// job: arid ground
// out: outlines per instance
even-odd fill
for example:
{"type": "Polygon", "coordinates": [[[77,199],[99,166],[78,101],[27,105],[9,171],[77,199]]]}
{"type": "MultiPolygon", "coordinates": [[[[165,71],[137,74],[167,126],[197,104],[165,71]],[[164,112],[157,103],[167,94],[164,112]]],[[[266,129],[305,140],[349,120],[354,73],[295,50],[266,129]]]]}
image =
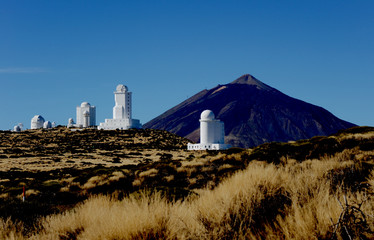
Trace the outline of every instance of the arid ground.
{"type": "Polygon", "coordinates": [[[20,133],[0,132],[0,239],[307,239],[374,239],[374,128],[360,127],[349,129],[328,137],[320,137],[288,143],[267,143],[252,149],[233,148],[225,151],[186,151],[187,140],[164,131],[150,130],[104,131],[93,130],[73,131],[61,127],[48,131],[44,130],[28,131],[20,133]],[[22,189],[25,188],[26,199],[22,201],[22,189]]]}

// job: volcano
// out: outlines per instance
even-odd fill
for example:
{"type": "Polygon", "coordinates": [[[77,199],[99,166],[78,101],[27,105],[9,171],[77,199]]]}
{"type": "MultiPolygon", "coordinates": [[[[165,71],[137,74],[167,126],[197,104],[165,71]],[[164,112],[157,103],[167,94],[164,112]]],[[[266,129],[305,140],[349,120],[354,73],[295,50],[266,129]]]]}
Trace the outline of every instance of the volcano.
{"type": "Polygon", "coordinates": [[[345,121],[338,118],[328,111],[323,108],[291,97],[267,85],[249,74],[247,74],[226,85],[219,85],[209,90],[204,90],[198,93],[145,124],[143,127],[147,128],[165,130],[187,138],[195,142],[199,142],[199,119],[201,112],[207,109],[212,110],[218,119],[222,120],[225,124],[225,142],[233,146],[238,147],[248,148],[268,142],[277,141],[286,142],[292,140],[306,139],[316,136],[324,136],[336,133],[337,131],[355,126],[354,124],[345,121]]]}

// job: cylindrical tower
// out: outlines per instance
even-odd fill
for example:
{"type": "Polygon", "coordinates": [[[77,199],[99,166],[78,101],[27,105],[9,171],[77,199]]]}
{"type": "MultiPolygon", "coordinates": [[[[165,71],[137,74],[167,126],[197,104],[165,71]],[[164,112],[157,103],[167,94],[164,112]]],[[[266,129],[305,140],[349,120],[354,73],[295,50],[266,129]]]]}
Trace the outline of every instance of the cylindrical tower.
{"type": "Polygon", "coordinates": [[[85,111],[83,114],[84,119],[83,126],[85,128],[89,126],[90,120],[90,115],[88,111],[85,111]]]}
{"type": "Polygon", "coordinates": [[[209,144],[214,143],[215,137],[215,117],[214,113],[210,110],[206,110],[202,112],[200,118],[200,144],[209,144]]]}

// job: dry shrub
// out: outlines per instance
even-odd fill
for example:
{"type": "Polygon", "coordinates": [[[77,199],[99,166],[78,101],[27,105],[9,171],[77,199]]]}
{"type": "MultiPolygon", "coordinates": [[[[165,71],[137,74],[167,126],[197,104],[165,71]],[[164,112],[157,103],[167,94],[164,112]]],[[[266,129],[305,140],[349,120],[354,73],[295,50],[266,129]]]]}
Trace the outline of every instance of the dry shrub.
{"type": "Polygon", "coordinates": [[[125,178],[125,177],[124,173],[120,171],[115,171],[117,172],[113,172],[111,177],[109,177],[109,182],[116,182],[123,178],[125,178]]]}
{"type": "Polygon", "coordinates": [[[343,135],[339,138],[341,139],[350,139],[354,138],[352,139],[362,140],[374,138],[374,132],[372,131],[370,132],[362,133],[358,133],[352,134],[352,133],[343,135]]]}
{"type": "Polygon", "coordinates": [[[140,198],[132,197],[127,198],[122,201],[117,201],[104,196],[99,196],[93,197],[78,207],[72,212],[48,217],[44,220],[43,225],[45,229],[43,233],[32,237],[36,239],[164,239],[170,235],[167,228],[171,209],[171,205],[158,194],[150,196],[142,194],[140,198]]]}
{"type": "Polygon", "coordinates": [[[20,223],[16,223],[12,222],[9,218],[6,220],[0,219],[0,239],[17,240],[25,239],[21,233],[23,228],[23,225],[20,223]]]}
{"type": "Polygon", "coordinates": [[[140,178],[151,177],[155,177],[157,175],[158,171],[158,170],[153,168],[151,169],[150,169],[146,171],[140,173],[139,176],[140,178]]]}
{"type": "Polygon", "coordinates": [[[234,167],[235,166],[233,166],[230,164],[224,164],[220,166],[219,167],[217,171],[219,171],[217,172],[222,171],[228,169],[230,169],[234,167]]]}
{"type": "Polygon", "coordinates": [[[115,171],[117,172],[114,172],[110,175],[100,175],[91,177],[83,186],[82,189],[88,190],[99,186],[108,185],[114,182],[117,182],[124,178],[126,178],[125,177],[124,173],[120,171],[115,171]]]}
{"type": "Polygon", "coordinates": [[[109,182],[107,178],[107,176],[103,175],[97,175],[99,176],[94,176],[89,179],[83,186],[82,189],[90,189],[107,184],[109,182]]]}
{"type": "Polygon", "coordinates": [[[174,180],[175,178],[175,176],[173,175],[168,175],[170,176],[165,176],[164,179],[168,182],[170,182],[174,180]]]}
{"type": "Polygon", "coordinates": [[[40,191],[33,189],[29,189],[25,191],[25,196],[28,197],[32,195],[36,195],[40,194],[40,191]]]}
{"type": "Polygon", "coordinates": [[[8,198],[9,197],[9,193],[4,193],[0,194],[0,199],[8,198]]]}
{"type": "Polygon", "coordinates": [[[274,219],[278,212],[284,208],[288,203],[288,199],[287,194],[281,186],[282,181],[281,176],[274,165],[267,165],[260,163],[254,163],[246,170],[234,175],[233,177],[225,181],[213,191],[206,191],[196,202],[196,214],[198,219],[205,227],[205,235],[210,239],[235,239],[240,237],[245,237],[251,231],[257,231],[261,229],[263,224],[274,219]]]}
{"type": "Polygon", "coordinates": [[[142,185],[142,180],[140,179],[136,179],[132,182],[132,186],[134,187],[138,187],[142,185]]]}

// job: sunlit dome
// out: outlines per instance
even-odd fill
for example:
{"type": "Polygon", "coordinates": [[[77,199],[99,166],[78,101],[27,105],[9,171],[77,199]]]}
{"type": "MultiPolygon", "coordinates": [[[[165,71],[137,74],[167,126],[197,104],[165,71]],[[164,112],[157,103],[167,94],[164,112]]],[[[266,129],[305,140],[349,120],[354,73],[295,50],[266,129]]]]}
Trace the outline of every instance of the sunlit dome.
{"type": "Polygon", "coordinates": [[[40,115],[36,115],[32,118],[32,122],[40,122],[44,123],[45,122],[44,118],[40,115]]]}
{"type": "Polygon", "coordinates": [[[82,102],[81,105],[81,107],[90,107],[91,105],[87,102],[82,102]]]}
{"type": "Polygon", "coordinates": [[[44,130],[45,129],[49,129],[52,128],[52,123],[49,121],[45,121],[43,125],[44,130]]]}
{"type": "Polygon", "coordinates": [[[214,113],[210,110],[204,110],[201,114],[200,119],[203,120],[214,120],[215,118],[215,117],[214,113]]]}
{"type": "Polygon", "coordinates": [[[116,87],[116,91],[119,92],[127,92],[128,90],[127,86],[123,85],[124,84],[120,84],[116,87]]]}

